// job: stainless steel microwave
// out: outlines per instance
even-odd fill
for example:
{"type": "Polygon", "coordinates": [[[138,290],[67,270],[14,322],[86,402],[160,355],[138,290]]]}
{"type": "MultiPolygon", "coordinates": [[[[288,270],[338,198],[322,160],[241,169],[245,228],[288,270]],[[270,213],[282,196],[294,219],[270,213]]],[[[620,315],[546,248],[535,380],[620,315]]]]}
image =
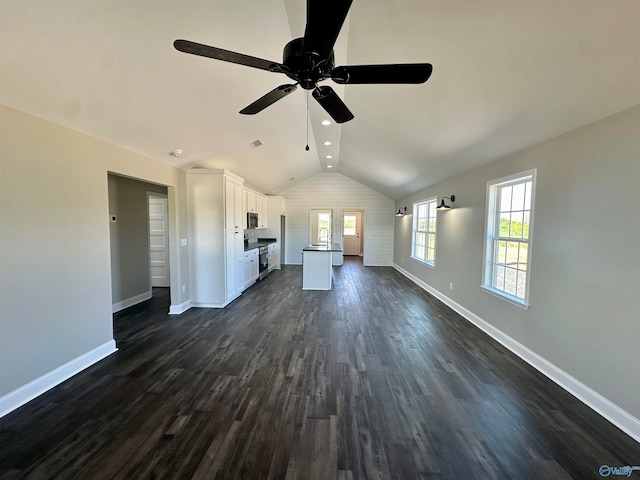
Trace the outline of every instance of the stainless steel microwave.
{"type": "Polygon", "coordinates": [[[258,228],[258,214],[249,212],[247,214],[247,228],[252,229],[258,228]]]}

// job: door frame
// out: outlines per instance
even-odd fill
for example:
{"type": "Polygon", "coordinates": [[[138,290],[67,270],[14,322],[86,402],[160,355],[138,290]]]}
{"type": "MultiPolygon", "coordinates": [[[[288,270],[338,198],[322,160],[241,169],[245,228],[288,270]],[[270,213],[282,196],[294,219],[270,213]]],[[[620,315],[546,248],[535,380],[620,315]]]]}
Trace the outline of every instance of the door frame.
{"type": "MultiPolygon", "coordinates": [[[[168,194],[159,193],[151,191],[147,191],[147,235],[150,241],[150,211],[149,206],[151,198],[155,197],[156,198],[162,199],[166,207],[166,213],[165,217],[166,227],[166,264],[168,283],[165,288],[170,288],[171,282],[170,241],[169,237],[170,233],[169,216],[169,203],[168,194]]],[[[149,250],[149,283],[152,289],[153,287],[153,279],[151,271],[152,264],[151,255],[151,245],[149,240],[148,248],[149,250]]]]}
{"type": "Polygon", "coordinates": [[[341,208],[341,221],[340,225],[341,231],[341,237],[344,245],[344,218],[345,214],[354,213],[360,213],[360,219],[361,223],[360,228],[360,251],[358,255],[359,257],[363,258],[363,262],[364,264],[365,248],[365,223],[366,213],[365,209],[361,208],[341,208]]]}
{"type": "MultiPolygon", "coordinates": [[[[187,246],[187,236],[182,237],[178,217],[178,187],[141,176],[127,174],[117,170],[109,169],[105,173],[105,182],[110,174],[143,182],[162,186],[167,188],[168,208],[169,248],[169,262],[171,274],[170,279],[170,294],[171,302],[168,314],[178,315],[188,310],[191,306],[189,295],[189,276],[188,269],[185,265],[186,255],[182,253],[182,249],[187,246]]],[[[106,208],[109,212],[109,197],[107,192],[105,200],[106,208]]],[[[114,274],[109,267],[109,279],[114,274]]],[[[111,298],[111,282],[109,282],[109,295],[111,298]]],[[[110,222],[109,218],[105,218],[105,222],[110,222]]]]}

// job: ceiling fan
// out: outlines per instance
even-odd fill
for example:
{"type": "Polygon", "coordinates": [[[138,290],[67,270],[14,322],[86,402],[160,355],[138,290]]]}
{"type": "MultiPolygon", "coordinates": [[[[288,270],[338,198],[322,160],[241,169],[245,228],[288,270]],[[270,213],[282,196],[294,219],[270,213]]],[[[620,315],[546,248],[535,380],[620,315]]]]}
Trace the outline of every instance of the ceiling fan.
{"type": "Polygon", "coordinates": [[[304,90],[313,90],[312,95],[317,101],[337,123],[344,123],[355,117],[330,86],[319,86],[318,83],[330,78],[338,84],[418,84],[426,82],[432,73],[432,65],[427,63],[335,66],[333,48],[353,0],[307,0],[307,16],[304,37],[291,40],[283,49],[283,63],[280,63],[181,39],[175,40],[174,47],[181,52],[202,56],[286,75],[296,83],[280,85],[243,109],[238,113],[250,115],[255,114],[291,93],[300,85],[304,90]]]}

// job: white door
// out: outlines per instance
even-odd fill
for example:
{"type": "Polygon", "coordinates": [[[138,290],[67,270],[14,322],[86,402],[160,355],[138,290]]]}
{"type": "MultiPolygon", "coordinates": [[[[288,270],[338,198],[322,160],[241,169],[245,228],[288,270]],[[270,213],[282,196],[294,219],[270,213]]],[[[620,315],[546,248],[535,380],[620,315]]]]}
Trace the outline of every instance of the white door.
{"type": "Polygon", "coordinates": [[[362,212],[356,211],[354,212],[344,212],[343,217],[343,247],[344,255],[360,255],[361,251],[361,226],[362,212]]]}
{"type": "Polygon", "coordinates": [[[153,194],[149,194],[148,198],[149,210],[149,231],[150,261],[151,283],[152,287],[170,287],[170,281],[168,247],[168,216],[167,197],[153,194]]]}

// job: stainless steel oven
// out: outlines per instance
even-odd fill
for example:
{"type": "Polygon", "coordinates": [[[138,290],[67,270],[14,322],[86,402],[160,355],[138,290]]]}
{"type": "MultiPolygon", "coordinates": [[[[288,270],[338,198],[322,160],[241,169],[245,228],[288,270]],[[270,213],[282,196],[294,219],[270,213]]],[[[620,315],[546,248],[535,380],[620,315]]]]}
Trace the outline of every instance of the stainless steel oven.
{"type": "Polygon", "coordinates": [[[268,268],[268,246],[259,246],[259,279],[261,280],[265,278],[269,273],[268,268]]]}

